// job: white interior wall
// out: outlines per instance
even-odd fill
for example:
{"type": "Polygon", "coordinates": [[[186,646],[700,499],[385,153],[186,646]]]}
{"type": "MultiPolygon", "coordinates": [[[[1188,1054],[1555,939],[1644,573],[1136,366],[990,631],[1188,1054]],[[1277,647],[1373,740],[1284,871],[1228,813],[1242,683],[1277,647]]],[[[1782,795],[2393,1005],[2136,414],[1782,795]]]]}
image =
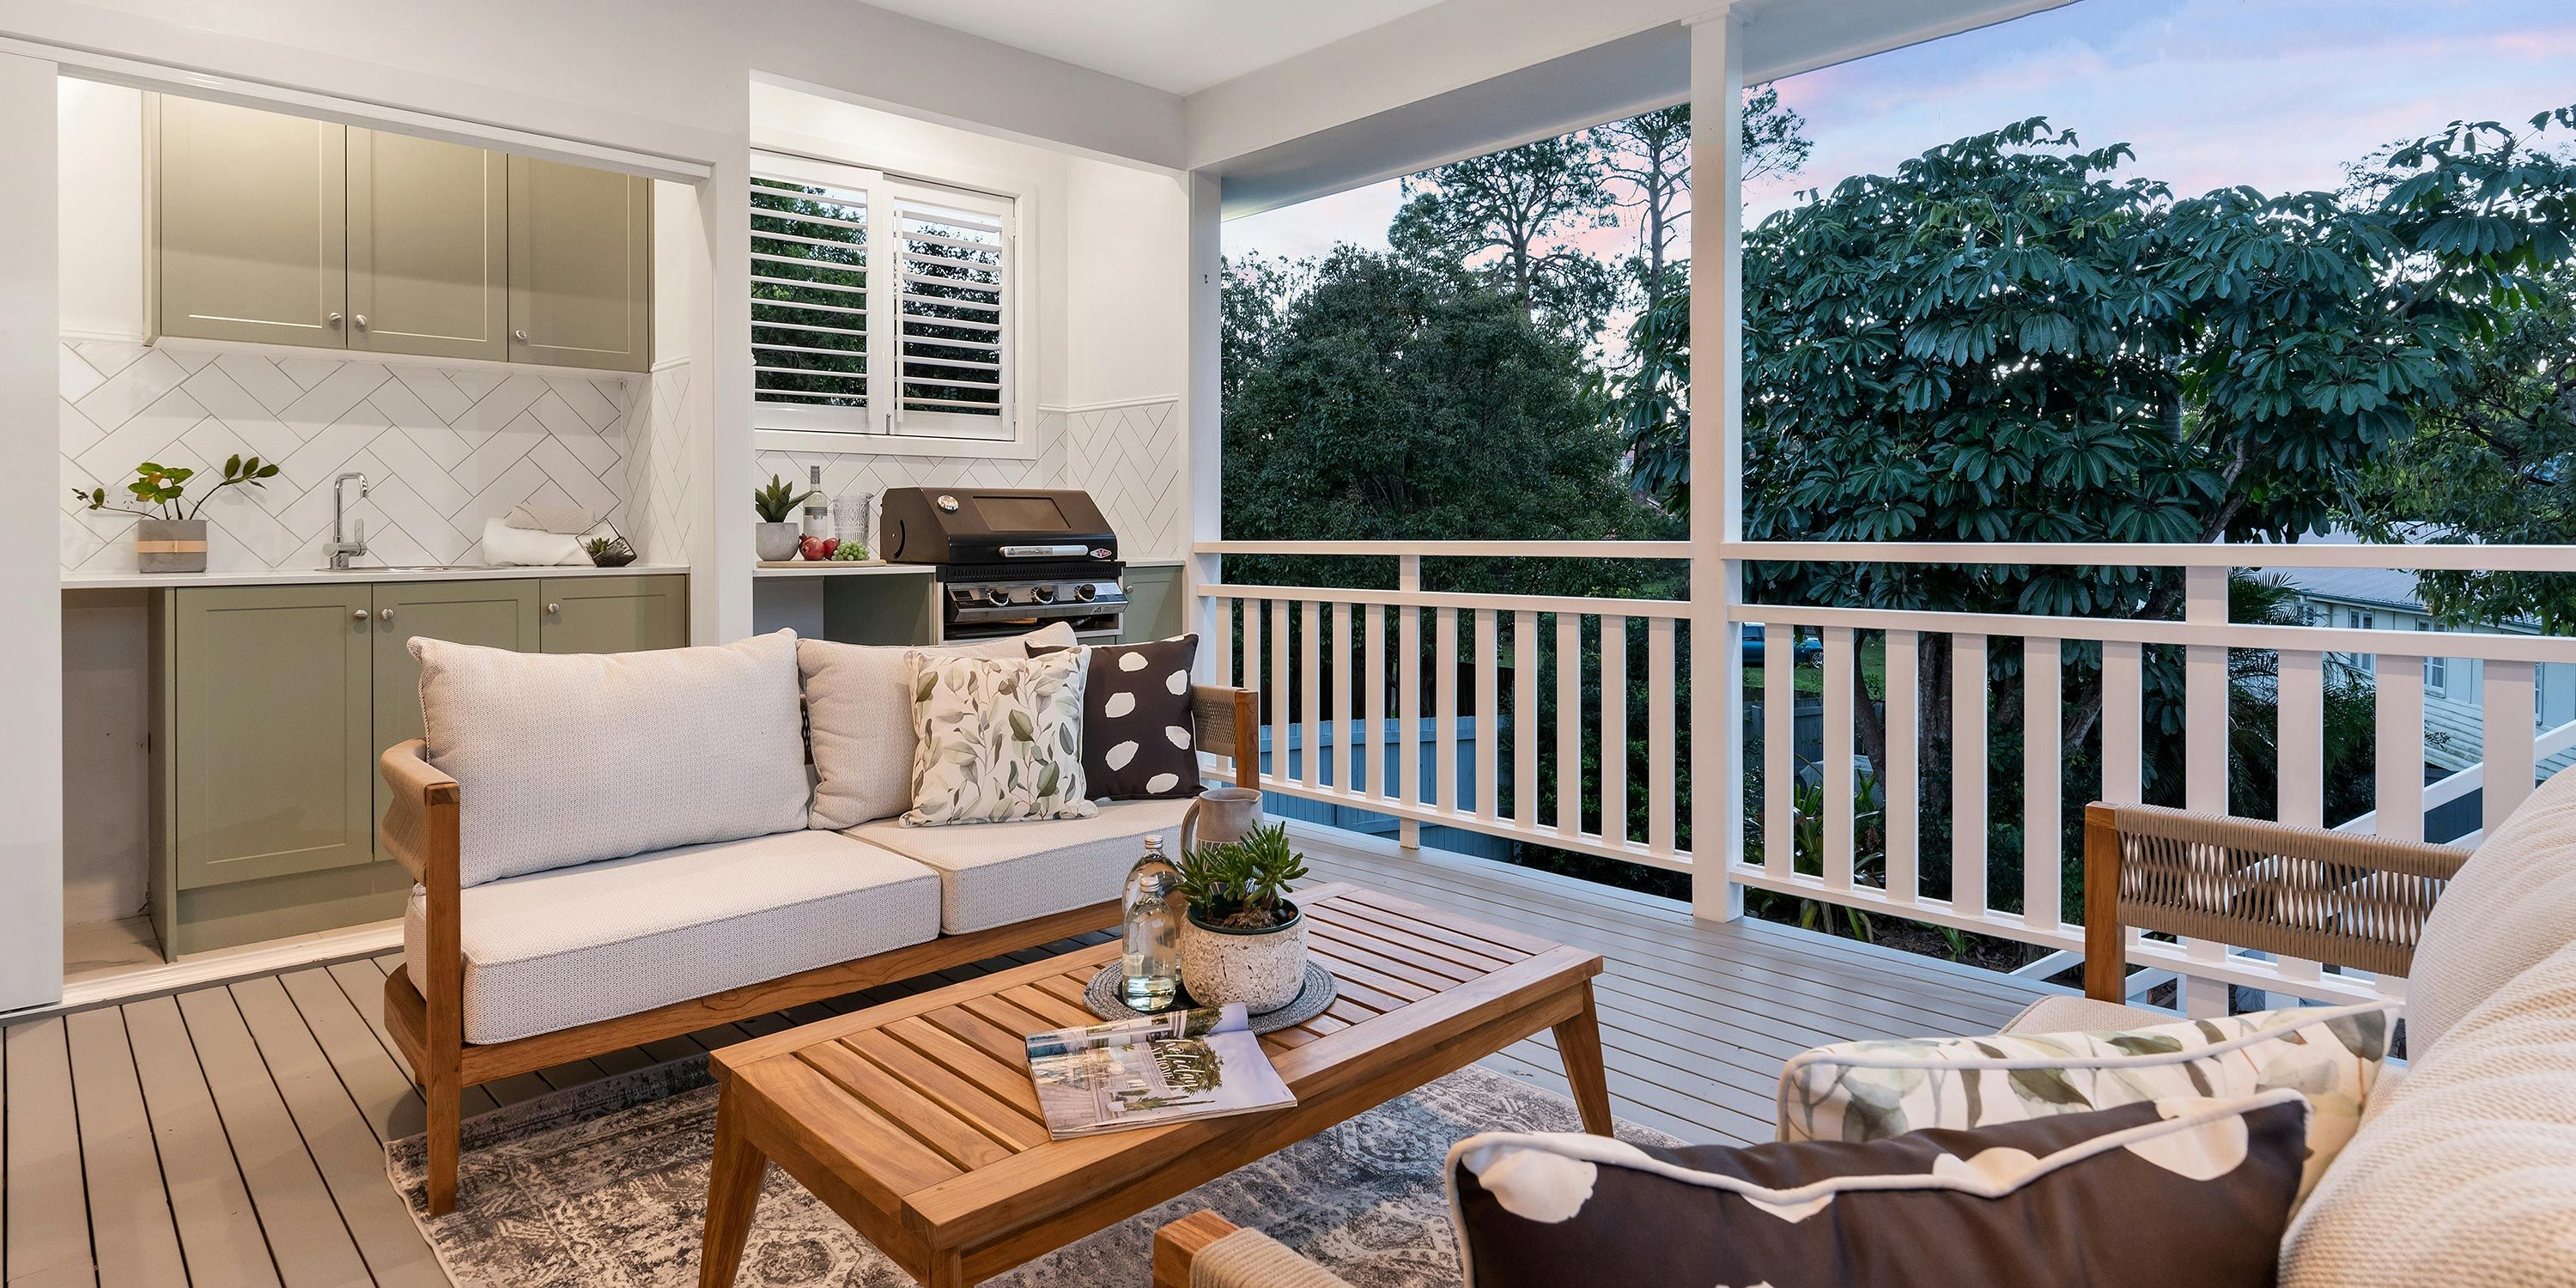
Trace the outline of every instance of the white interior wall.
{"type": "MultiPolygon", "coordinates": [[[[0,676],[0,814],[0,1010],[51,1001],[61,994],[63,889],[63,737],[61,613],[56,553],[55,471],[23,468],[0,473],[0,676]]],[[[17,461],[43,461],[55,435],[57,291],[56,87],[53,63],[0,52],[0,213],[0,454],[17,461]]]]}
{"type": "Polygon", "coordinates": [[[139,340],[146,332],[143,247],[145,232],[142,93],[129,87],[66,79],[58,81],[59,127],[60,326],[66,337],[89,340],[139,340]]]}

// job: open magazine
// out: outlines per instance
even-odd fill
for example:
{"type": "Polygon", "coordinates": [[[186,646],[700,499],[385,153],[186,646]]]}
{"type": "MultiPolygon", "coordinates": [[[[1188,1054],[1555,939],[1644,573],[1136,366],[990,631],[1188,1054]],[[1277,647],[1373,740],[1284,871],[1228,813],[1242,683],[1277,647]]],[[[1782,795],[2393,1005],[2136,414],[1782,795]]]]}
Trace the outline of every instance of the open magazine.
{"type": "Polygon", "coordinates": [[[1240,1003],[1086,1027],[1052,1030],[1027,1037],[1028,1061],[1051,1136],[1061,1139],[1147,1125],[1252,1112],[1297,1103],[1248,1026],[1245,1009],[1240,1003]]]}

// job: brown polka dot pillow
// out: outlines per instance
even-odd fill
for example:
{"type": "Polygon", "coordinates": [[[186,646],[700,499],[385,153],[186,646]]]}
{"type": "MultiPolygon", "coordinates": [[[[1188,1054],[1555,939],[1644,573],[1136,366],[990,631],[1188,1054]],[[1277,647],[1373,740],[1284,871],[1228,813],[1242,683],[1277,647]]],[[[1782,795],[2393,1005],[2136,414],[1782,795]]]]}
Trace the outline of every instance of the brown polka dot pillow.
{"type": "MultiPolygon", "coordinates": [[[[1198,635],[1189,634],[1163,641],[1131,645],[1091,646],[1083,713],[1082,761],[1091,794],[1100,799],[1144,799],[1190,797],[1201,791],[1191,690],[1198,635]]],[[[1030,645],[1031,656],[1057,651],[1055,647],[1030,645]]]]}

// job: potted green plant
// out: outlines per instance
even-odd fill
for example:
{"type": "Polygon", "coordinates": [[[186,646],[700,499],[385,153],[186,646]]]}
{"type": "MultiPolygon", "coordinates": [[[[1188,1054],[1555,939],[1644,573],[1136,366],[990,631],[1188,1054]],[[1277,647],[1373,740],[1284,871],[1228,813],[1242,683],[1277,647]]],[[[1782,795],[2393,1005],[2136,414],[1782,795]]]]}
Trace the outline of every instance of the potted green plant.
{"type": "Polygon", "coordinates": [[[801,535],[799,525],[792,521],[797,507],[819,493],[815,490],[795,491],[774,473],[768,484],[755,490],[755,508],[762,521],[756,528],[755,545],[758,560],[770,562],[793,560],[797,553],[801,535]]]}
{"type": "Polygon", "coordinates": [[[1179,890],[1188,905],[1179,943],[1182,985],[1199,1004],[1216,1006],[1239,1001],[1252,1014],[1273,1010],[1294,1000],[1303,988],[1306,958],[1306,929],[1301,910],[1287,896],[1290,885],[1308,874],[1304,859],[1289,843],[1284,823],[1254,829],[1237,840],[1198,847],[1179,860],[1179,890]]]}
{"type": "Polygon", "coordinates": [[[265,487],[265,480],[279,474],[279,466],[236,454],[227,459],[222,478],[196,495],[193,505],[186,503],[187,485],[197,472],[187,467],[167,467],[147,460],[136,467],[136,479],[125,486],[135,505],[111,505],[104,487],[72,492],[92,510],[136,515],[139,521],[133,529],[138,570],[144,573],[204,572],[207,566],[207,521],[199,516],[212,497],[226,488],[241,485],[265,487]]]}

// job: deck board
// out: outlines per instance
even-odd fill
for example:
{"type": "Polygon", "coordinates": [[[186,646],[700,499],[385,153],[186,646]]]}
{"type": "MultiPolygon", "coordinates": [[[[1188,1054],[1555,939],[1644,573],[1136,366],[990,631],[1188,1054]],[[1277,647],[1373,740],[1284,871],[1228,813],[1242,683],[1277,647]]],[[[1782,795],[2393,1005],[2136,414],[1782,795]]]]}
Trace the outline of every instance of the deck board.
{"type": "MultiPolygon", "coordinates": [[[[402,955],[389,952],[7,1027],[0,1049],[0,1122],[7,1122],[5,1225],[0,1225],[7,1288],[176,1283],[198,1288],[284,1288],[327,1283],[437,1288],[444,1279],[382,1174],[380,1144],[421,1130],[423,1104],[381,1020],[384,979],[402,955]]],[[[1768,1140],[1780,1063],[1809,1045],[1864,1038],[1992,1031],[2045,989],[2027,982],[1766,923],[1701,924],[1678,902],[1468,858],[1300,831],[1316,881],[1346,880],[1514,932],[1601,952],[1607,969],[1594,983],[1614,1110],[1636,1124],[1693,1142],[1768,1140]]],[[[1105,931],[504,1080],[467,1093],[468,1116],[575,1085],[1112,940],[1105,931]]],[[[1486,1067],[1562,1096],[1568,1089],[1551,1034],[1541,1034],[1482,1061],[1486,1067]]],[[[1356,956],[1384,975],[1427,966],[1362,935],[1356,956]]]]}

